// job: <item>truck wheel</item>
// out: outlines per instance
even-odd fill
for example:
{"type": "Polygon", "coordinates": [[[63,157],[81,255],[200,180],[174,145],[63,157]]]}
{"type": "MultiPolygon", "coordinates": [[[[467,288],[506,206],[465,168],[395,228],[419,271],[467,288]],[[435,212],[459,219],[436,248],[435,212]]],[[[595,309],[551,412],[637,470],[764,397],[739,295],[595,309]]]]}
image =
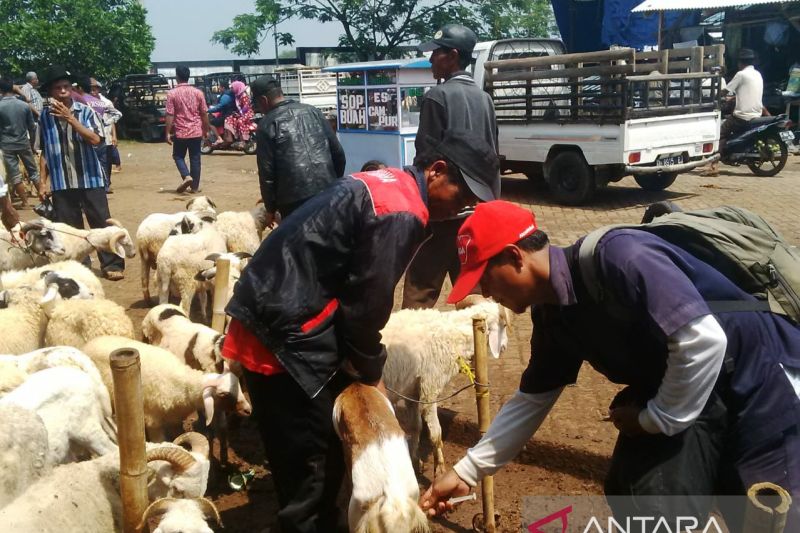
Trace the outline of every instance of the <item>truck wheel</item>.
{"type": "Polygon", "coordinates": [[[595,178],[593,169],[589,166],[581,154],[573,151],[565,151],[557,154],[547,166],[546,176],[548,184],[557,202],[568,205],[580,205],[588,201],[593,195],[595,191],[595,178]]]}
{"type": "Polygon", "coordinates": [[[662,173],[643,175],[634,175],[634,179],[641,188],[648,191],[658,191],[665,190],[674,183],[678,175],[677,171],[669,173],[662,173]]]}

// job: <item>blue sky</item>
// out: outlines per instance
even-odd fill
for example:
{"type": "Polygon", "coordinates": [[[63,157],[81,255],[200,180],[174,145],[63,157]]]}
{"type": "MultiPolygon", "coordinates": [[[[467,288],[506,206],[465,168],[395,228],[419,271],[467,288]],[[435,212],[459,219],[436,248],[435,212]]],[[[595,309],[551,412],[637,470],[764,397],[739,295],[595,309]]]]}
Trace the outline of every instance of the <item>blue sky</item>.
{"type": "MultiPolygon", "coordinates": [[[[254,0],[140,0],[148,11],[148,21],[152,27],[156,42],[151,61],[177,61],[227,59],[236,57],[219,45],[214,45],[209,41],[214,31],[228,27],[236,14],[252,12],[254,8],[254,0]]],[[[341,26],[336,23],[323,24],[315,21],[301,20],[291,20],[280,26],[279,31],[293,33],[296,46],[333,46],[337,44],[341,26]]],[[[262,46],[260,54],[253,57],[274,58],[274,48],[270,37],[262,46]]]]}

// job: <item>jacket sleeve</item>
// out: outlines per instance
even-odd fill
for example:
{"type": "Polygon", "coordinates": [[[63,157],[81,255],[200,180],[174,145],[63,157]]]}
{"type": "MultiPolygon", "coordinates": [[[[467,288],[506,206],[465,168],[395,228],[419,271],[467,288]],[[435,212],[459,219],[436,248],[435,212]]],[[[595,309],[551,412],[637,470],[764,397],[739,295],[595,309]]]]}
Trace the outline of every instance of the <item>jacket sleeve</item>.
{"type": "Polygon", "coordinates": [[[392,308],[395,287],[411,259],[423,235],[423,223],[408,213],[395,213],[380,217],[367,224],[356,243],[352,260],[352,269],[345,289],[339,299],[340,305],[336,324],[340,353],[351,363],[364,382],[372,382],[380,379],[386,356],[385,348],[381,343],[381,331],[388,321],[392,308]]]}
{"type": "Polygon", "coordinates": [[[259,127],[256,134],[257,146],[257,163],[259,175],[259,182],[262,199],[268,212],[273,212],[277,209],[276,204],[276,185],[274,173],[274,148],[268,134],[267,128],[273,125],[266,123],[264,127],[259,127]]]}
{"type": "Polygon", "coordinates": [[[329,143],[331,157],[334,165],[334,169],[337,177],[343,176],[346,164],[346,156],[343,148],[337,137],[336,133],[325,118],[321,111],[317,110],[319,120],[323,123],[321,125],[329,143]]]}
{"type": "Polygon", "coordinates": [[[427,96],[423,101],[420,112],[419,133],[415,140],[415,146],[418,157],[423,156],[430,147],[428,140],[428,136],[438,141],[443,137],[444,131],[447,127],[447,120],[445,108],[441,103],[427,96]]]}

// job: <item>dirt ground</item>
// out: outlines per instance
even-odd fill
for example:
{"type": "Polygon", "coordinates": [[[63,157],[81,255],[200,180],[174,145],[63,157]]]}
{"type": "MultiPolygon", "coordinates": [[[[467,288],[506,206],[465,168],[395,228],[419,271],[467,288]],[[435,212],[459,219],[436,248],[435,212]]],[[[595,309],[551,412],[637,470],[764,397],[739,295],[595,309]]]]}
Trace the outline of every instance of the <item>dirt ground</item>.
{"type": "MultiPolygon", "coordinates": [[[[552,413],[521,456],[495,477],[496,512],[500,515],[499,531],[520,531],[520,498],[530,495],[581,495],[602,493],[602,484],[616,436],[612,424],[603,421],[609,402],[618,389],[590,369],[585,369],[580,376],[578,385],[567,389],[552,413]]],[[[599,206],[582,209],[566,209],[534,196],[539,195],[523,178],[504,178],[504,191],[509,191],[509,199],[533,206],[547,230],[562,227],[561,239],[568,239],[603,223],[604,209],[612,213],[610,222],[632,222],[640,216],[642,205],[661,199],[686,198],[688,204],[698,204],[696,197],[718,194],[708,199],[709,203],[723,203],[735,191],[750,190],[743,174],[723,186],[709,185],[698,178],[688,178],[676,193],[643,193],[629,178],[601,194],[599,206]]],[[[125,225],[133,235],[140,221],[149,213],[181,211],[191,195],[174,193],[180,182],[167,145],[123,142],[120,147],[124,171],[112,176],[114,194],[109,196],[111,214],[125,225]]],[[[261,532],[273,525],[276,504],[274,492],[254,423],[244,420],[231,436],[231,471],[255,470],[256,477],[244,492],[234,492],[227,485],[227,473],[217,470],[211,481],[208,496],[219,506],[227,532],[261,532]]],[[[257,181],[255,157],[237,153],[216,153],[202,158],[202,193],[212,198],[220,210],[249,210],[260,196],[257,181]]],[[[491,362],[490,371],[497,385],[492,394],[493,413],[516,388],[521,370],[529,357],[530,318],[524,314],[514,318],[509,348],[501,360],[491,362]]],[[[469,392],[439,408],[446,440],[445,455],[449,463],[456,462],[479,437],[475,417],[474,397],[469,392]]],[[[139,259],[128,260],[125,280],[114,283],[104,281],[106,296],[127,308],[137,328],[149,308],[142,300],[139,259]]],[[[481,510],[480,500],[463,505],[449,516],[434,523],[435,531],[471,531],[473,516],[481,510]]],[[[777,185],[776,197],[797,196],[797,180],[795,176],[791,189],[777,185]]],[[[797,239],[796,214],[781,230],[797,239]]],[[[420,485],[427,488],[431,474],[429,460],[425,474],[420,480],[420,485]]],[[[24,218],[33,218],[33,212],[22,212],[24,218]]]]}

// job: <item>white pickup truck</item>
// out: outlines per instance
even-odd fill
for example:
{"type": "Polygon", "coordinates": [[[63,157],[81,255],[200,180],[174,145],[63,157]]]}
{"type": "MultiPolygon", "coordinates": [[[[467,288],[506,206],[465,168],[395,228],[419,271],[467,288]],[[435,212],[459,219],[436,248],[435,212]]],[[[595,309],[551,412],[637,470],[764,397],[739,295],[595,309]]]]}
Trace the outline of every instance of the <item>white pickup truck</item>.
{"type": "Polygon", "coordinates": [[[715,69],[722,57],[722,46],[640,53],[630,48],[578,54],[565,54],[561,41],[545,39],[518,39],[479,43],[474,52],[474,75],[476,83],[492,96],[498,119],[499,148],[503,169],[523,173],[533,180],[544,180],[559,203],[575,205],[587,202],[598,188],[632,174],[640,186],[649,190],[661,190],[671,186],[679,173],[709,163],[717,158],[720,122],[719,97],[720,78],[715,69]]]}

